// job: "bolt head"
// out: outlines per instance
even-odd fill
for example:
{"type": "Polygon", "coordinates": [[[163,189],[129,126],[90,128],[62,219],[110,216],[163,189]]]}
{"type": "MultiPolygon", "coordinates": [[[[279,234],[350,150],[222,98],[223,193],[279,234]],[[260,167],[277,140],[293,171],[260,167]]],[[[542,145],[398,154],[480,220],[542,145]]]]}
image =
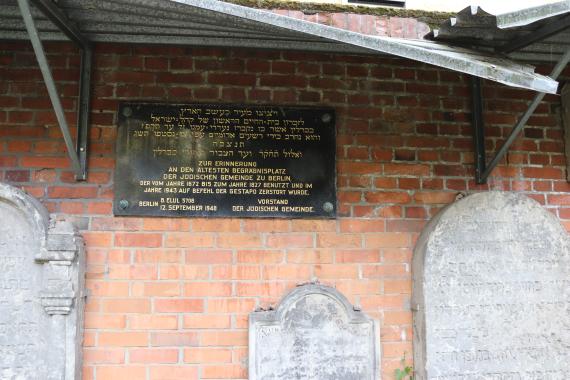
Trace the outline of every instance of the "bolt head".
{"type": "Polygon", "coordinates": [[[328,123],[332,120],[332,116],[328,113],[326,113],[322,115],[321,119],[324,123],[328,123]]]}
{"type": "Polygon", "coordinates": [[[122,210],[124,210],[128,208],[129,204],[129,202],[128,201],[123,199],[119,201],[119,208],[122,210]]]}
{"type": "Polygon", "coordinates": [[[127,107],[123,108],[122,112],[123,116],[128,117],[132,116],[132,112],[133,113],[131,108],[130,107],[127,107]]]}
{"type": "Polygon", "coordinates": [[[322,207],[324,211],[329,213],[333,211],[334,209],[334,205],[330,202],[325,202],[322,207]]]}

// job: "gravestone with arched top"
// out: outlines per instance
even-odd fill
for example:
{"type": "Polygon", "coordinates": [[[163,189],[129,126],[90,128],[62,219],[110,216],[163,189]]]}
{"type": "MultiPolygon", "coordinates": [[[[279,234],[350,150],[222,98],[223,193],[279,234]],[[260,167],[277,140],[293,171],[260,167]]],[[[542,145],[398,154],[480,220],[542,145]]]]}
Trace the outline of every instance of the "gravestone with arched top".
{"type": "Polygon", "coordinates": [[[414,356],[416,380],[566,380],[570,374],[570,247],[568,234],[554,215],[529,198],[518,194],[499,192],[487,192],[468,196],[442,210],[426,227],[422,233],[415,249],[413,263],[414,356]]]}
{"type": "Polygon", "coordinates": [[[51,220],[45,209],[38,201],[16,188],[0,183],[0,379],[72,380],[81,378],[81,352],[83,305],[83,242],[70,223],[60,220],[51,220]]]}
{"type": "Polygon", "coordinates": [[[308,284],[296,288],[286,296],[275,310],[260,311],[250,314],[249,327],[249,380],[378,380],[380,376],[380,339],[376,322],[352,306],[344,296],[333,288],[317,284],[308,284]]]}

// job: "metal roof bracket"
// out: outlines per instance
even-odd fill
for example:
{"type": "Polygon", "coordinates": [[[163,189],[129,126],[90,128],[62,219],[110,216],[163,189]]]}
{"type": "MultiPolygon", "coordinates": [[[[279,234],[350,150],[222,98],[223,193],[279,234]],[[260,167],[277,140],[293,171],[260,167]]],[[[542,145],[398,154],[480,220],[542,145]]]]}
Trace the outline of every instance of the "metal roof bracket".
{"type": "Polygon", "coordinates": [[[81,49],[81,63],[79,83],[79,102],[77,122],[77,144],[74,144],[54,80],[33,18],[28,0],[17,0],[29,36],[59,125],[61,129],[70,160],[77,180],[85,180],[87,163],[90,105],[90,99],[92,56],[92,50],[90,42],[84,38],[78,30],[68,22],[65,16],[51,1],[41,0],[32,0],[35,5],[81,49]]]}
{"type": "Polygon", "coordinates": [[[485,170],[486,162],[484,125],[483,114],[482,92],[481,89],[481,79],[478,77],[471,77],[471,92],[472,108],[471,117],[473,133],[473,137],[475,156],[475,180],[477,184],[482,184],[486,183],[486,179],[482,179],[482,175],[485,170]]]}
{"type": "Polygon", "coordinates": [[[570,27],[570,14],[560,19],[549,23],[535,31],[530,35],[524,35],[513,40],[495,49],[498,52],[507,54],[543,40],[570,27]]]}
{"type": "MultiPolygon", "coordinates": [[[[516,139],[546,94],[541,92],[542,93],[537,93],[525,112],[520,118],[503,144],[488,165],[483,165],[484,170],[480,177],[475,179],[479,185],[486,182],[490,174],[493,170],[503,158],[512,144],[516,139]]],[[[570,60],[570,49],[568,49],[560,59],[550,74],[550,77],[555,81],[562,71],[566,66],[570,60]]]]}

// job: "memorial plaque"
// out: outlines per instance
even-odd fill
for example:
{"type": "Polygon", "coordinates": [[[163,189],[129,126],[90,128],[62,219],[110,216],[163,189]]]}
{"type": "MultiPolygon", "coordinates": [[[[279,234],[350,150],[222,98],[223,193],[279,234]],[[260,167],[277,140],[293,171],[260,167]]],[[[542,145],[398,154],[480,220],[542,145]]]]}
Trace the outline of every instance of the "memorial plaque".
{"type": "Polygon", "coordinates": [[[292,218],[311,217],[332,218],[336,216],[335,115],[333,109],[300,108],[269,106],[240,106],[225,104],[158,105],[129,103],[120,105],[114,209],[115,215],[255,217],[283,217],[292,218]]]}
{"type": "Polygon", "coordinates": [[[570,245],[568,235],[555,216],[541,207],[537,202],[519,194],[496,192],[489,192],[471,195],[443,209],[427,226],[418,241],[413,260],[413,287],[415,373],[418,380],[499,380],[566,380],[570,373],[570,245]]]}
{"type": "Polygon", "coordinates": [[[0,183],[0,217],[4,221],[0,225],[0,379],[11,379],[74,380],[81,375],[81,352],[83,304],[83,274],[82,241],[68,222],[62,221],[51,221],[48,225],[48,215],[44,208],[34,199],[17,189],[0,183]]]}
{"type": "Polygon", "coordinates": [[[359,311],[355,311],[345,297],[333,288],[315,284],[310,284],[296,288],[282,300],[276,310],[254,312],[250,314],[249,327],[249,380],[376,380],[380,378],[380,340],[376,322],[359,311]]]}

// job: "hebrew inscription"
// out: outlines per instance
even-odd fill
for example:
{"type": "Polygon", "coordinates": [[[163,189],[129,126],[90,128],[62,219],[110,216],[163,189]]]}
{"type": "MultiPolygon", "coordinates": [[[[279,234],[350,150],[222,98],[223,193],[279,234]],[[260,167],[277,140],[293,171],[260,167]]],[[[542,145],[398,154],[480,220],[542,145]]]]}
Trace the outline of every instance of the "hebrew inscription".
{"type": "Polygon", "coordinates": [[[361,312],[356,312],[344,297],[334,289],[320,285],[311,284],[299,287],[286,296],[276,310],[262,311],[250,314],[249,331],[249,380],[375,380],[379,379],[380,340],[376,323],[361,312]]]}
{"type": "Polygon", "coordinates": [[[73,380],[81,373],[81,346],[82,332],[81,328],[82,304],[82,242],[69,223],[62,221],[48,221],[48,215],[39,203],[19,190],[0,183],[0,218],[4,221],[0,225],[0,379],[22,379],[73,380]]]}
{"type": "Polygon", "coordinates": [[[209,105],[199,104],[174,105],[125,104],[119,109],[119,130],[114,211],[116,215],[269,217],[334,217],[336,212],[335,138],[334,111],[330,109],[293,108],[264,106],[209,105]]]}
{"type": "Polygon", "coordinates": [[[506,380],[565,380],[570,372],[570,245],[567,233],[555,217],[536,202],[521,195],[498,192],[489,192],[469,196],[447,207],[430,222],[421,236],[415,249],[413,262],[414,280],[413,298],[414,318],[414,352],[417,378],[423,380],[473,380],[477,379],[506,380]]]}

